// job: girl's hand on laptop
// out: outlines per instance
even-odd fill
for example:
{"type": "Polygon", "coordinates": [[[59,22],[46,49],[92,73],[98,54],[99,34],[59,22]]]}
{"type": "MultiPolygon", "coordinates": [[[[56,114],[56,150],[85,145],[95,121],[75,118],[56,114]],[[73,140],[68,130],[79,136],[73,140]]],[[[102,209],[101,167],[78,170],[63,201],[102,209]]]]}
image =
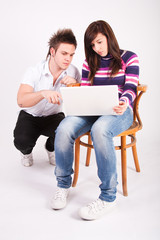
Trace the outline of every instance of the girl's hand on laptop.
{"type": "Polygon", "coordinates": [[[119,105],[114,107],[113,109],[115,113],[119,115],[123,115],[124,111],[125,112],[127,108],[127,103],[122,101],[119,101],[119,105]]]}
{"type": "Polygon", "coordinates": [[[76,83],[76,80],[73,78],[67,75],[68,76],[66,76],[61,80],[61,84],[67,85],[72,83],[76,83]]]}

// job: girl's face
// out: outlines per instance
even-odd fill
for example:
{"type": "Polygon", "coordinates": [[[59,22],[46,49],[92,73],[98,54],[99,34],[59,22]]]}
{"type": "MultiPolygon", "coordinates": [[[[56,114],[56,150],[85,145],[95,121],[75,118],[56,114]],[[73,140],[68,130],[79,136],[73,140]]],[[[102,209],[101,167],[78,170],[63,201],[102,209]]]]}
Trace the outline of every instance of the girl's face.
{"type": "Polygon", "coordinates": [[[91,43],[92,48],[96,53],[102,57],[106,56],[108,53],[108,44],[107,37],[101,33],[98,33],[96,37],[91,43]]]}

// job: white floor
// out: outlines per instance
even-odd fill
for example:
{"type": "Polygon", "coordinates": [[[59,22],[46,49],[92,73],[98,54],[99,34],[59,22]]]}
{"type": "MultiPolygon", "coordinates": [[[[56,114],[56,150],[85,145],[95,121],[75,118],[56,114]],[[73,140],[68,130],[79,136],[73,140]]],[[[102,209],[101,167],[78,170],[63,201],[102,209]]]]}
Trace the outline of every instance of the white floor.
{"type": "Polygon", "coordinates": [[[156,240],[160,239],[160,186],[159,188],[160,172],[160,150],[158,150],[158,144],[150,147],[143,140],[143,134],[139,136],[138,150],[141,169],[141,173],[136,173],[133,162],[131,151],[128,151],[128,188],[129,196],[125,198],[122,194],[121,180],[120,155],[117,151],[118,167],[119,181],[117,197],[118,203],[116,209],[97,221],[84,221],[80,219],[77,213],[79,208],[85,204],[97,198],[99,194],[99,180],[96,175],[96,167],[94,153],[92,151],[91,163],[90,167],[84,167],[85,150],[81,150],[81,159],[80,174],[77,187],[71,189],[67,207],[63,210],[55,211],[50,208],[49,202],[56,187],[56,180],[54,174],[54,167],[48,164],[46,152],[43,147],[45,138],[41,137],[38,142],[34,150],[34,165],[28,169],[20,165],[19,153],[14,147],[12,143],[12,136],[8,137],[8,142],[3,141],[0,151],[1,157],[0,188],[0,240],[41,240],[66,239],[70,240],[74,239],[78,240],[87,239],[104,239],[143,240],[156,240]]]}

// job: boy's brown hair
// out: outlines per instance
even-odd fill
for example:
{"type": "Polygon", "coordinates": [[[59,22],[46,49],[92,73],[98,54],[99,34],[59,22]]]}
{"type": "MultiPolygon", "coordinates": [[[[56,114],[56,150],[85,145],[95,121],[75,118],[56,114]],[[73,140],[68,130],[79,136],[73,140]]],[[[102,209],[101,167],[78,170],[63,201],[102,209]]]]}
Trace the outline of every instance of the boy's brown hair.
{"type": "Polygon", "coordinates": [[[77,47],[77,42],[75,37],[71,29],[61,29],[63,30],[58,30],[57,32],[53,34],[51,38],[50,38],[48,43],[49,47],[48,53],[47,55],[47,59],[50,54],[50,49],[53,48],[54,48],[56,52],[58,48],[61,43],[65,43],[72,44],[76,47],[75,48],[77,47]]]}

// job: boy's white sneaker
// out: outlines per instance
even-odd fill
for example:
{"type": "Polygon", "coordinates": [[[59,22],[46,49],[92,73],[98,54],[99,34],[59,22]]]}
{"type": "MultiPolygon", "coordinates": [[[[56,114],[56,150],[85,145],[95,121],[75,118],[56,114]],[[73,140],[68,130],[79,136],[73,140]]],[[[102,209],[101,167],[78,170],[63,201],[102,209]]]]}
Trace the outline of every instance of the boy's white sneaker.
{"type": "Polygon", "coordinates": [[[23,166],[28,167],[33,165],[33,158],[32,153],[28,154],[25,154],[21,153],[21,162],[23,166]]]}
{"type": "Polygon", "coordinates": [[[94,220],[100,217],[110,210],[110,209],[114,207],[116,203],[114,200],[114,202],[110,202],[102,201],[101,199],[97,199],[97,200],[91,203],[84,207],[83,207],[79,210],[79,214],[82,219],[89,220],[94,220]]]}
{"type": "Polygon", "coordinates": [[[51,206],[52,208],[57,210],[60,209],[64,208],[65,207],[67,203],[67,199],[69,192],[69,188],[65,189],[66,188],[60,188],[58,187],[56,191],[55,195],[51,200],[51,206]]]}
{"type": "Polygon", "coordinates": [[[51,152],[46,149],[48,155],[49,161],[49,163],[55,166],[56,165],[55,158],[55,151],[51,152]]]}

